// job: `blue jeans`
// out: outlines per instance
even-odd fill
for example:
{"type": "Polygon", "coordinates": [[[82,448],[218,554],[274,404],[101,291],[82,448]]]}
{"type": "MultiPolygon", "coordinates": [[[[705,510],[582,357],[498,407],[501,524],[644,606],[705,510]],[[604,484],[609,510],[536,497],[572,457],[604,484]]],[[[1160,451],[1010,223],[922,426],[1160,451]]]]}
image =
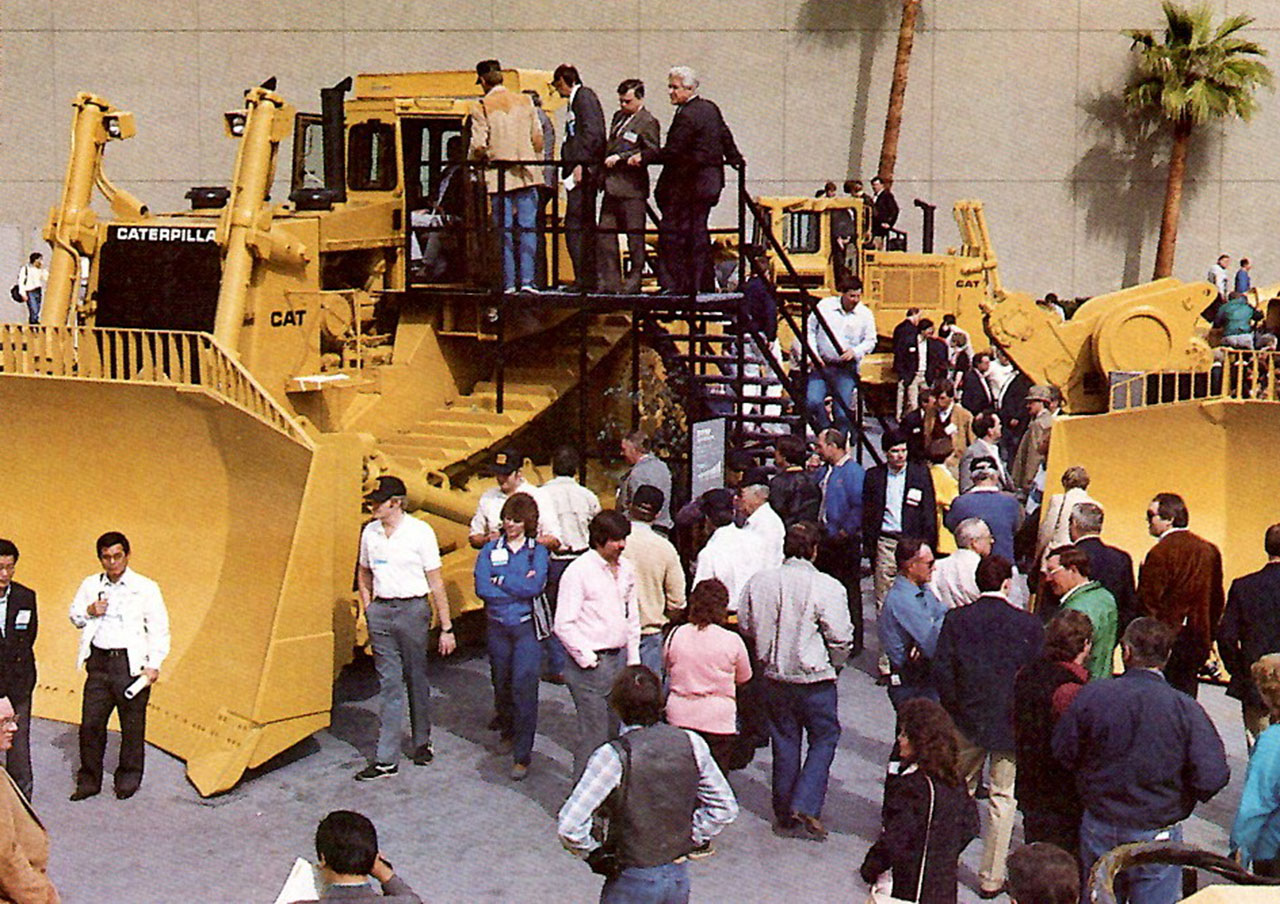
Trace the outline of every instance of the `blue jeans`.
{"type": "MultiPolygon", "coordinates": [[[[553,632],[543,642],[543,673],[553,675],[563,675],[567,656],[557,636],[553,632]]],[[[565,570],[574,560],[569,558],[559,559],[552,557],[549,562],[547,583],[545,588],[551,611],[554,615],[557,605],[560,580],[565,570]]]]}
{"type": "MultiPolygon", "coordinates": [[[[1085,884],[1093,866],[1101,856],[1121,844],[1157,840],[1181,842],[1183,835],[1181,824],[1165,828],[1146,830],[1114,826],[1100,820],[1085,811],[1080,826],[1080,856],[1085,884]]],[[[1181,899],[1181,867],[1174,865],[1153,864],[1135,867],[1123,871],[1118,878],[1117,890],[1127,889],[1128,904],[1171,904],[1181,899]]],[[[1126,900],[1122,890],[1120,900],[1126,900]]]]}
{"type": "Polygon", "coordinates": [[[491,618],[487,620],[487,644],[500,736],[513,739],[513,761],[518,764],[529,765],[537,721],[541,650],[536,637],[533,618],[515,625],[504,625],[491,618]]]}
{"type": "Polygon", "coordinates": [[[805,685],[766,679],[766,688],[773,755],[772,782],[772,799],[774,815],[785,822],[794,812],[819,817],[823,806],[831,767],[841,732],[838,718],[836,681],[829,680],[805,685]],[[802,735],[807,735],[808,751],[801,762],[802,735]]]}
{"type": "Polygon", "coordinates": [[[518,286],[532,286],[535,280],[535,260],[537,245],[537,194],[535,186],[492,195],[493,220],[502,236],[503,289],[513,289],[518,286]]]}
{"type": "Polygon", "coordinates": [[[430,693],[427,670],[427,650],[430,613],[426,597],[397,600],[373,600],[365,612],[380,688],[380,721],[376,757],[377,762],[387,764],[396,763],[400,757],[402,730],[407,699],[414,751],[430,742],[430,693]]]}
{"type": "Polygon", "coordinates": [[[824,399],[829,396],[837,396],[843,400],[851,412],[854,404],[853,397],[856,385],[856,369],[852,363],[838,365],[831,365],[811,371],[808,379],[806,405],[818,431],[833,426],[847,432],[850,426],[849,420],[841,406],[833,400],[832,407],[832,416],[828,417],[824,403],[824,399]],[[834,394],[827,382],[836,388],[834,394]]]}
{"type": "Polygon", "coordinates": [[[639,652],[641,665],[645,666],[654,672],[660,681],[664,678],[663,661],[663,652],[664,636],[661,630],[653,633],[641,635],[639,652]]]}
{"type": "Polygon", "coordinates": [[[602,889],[600,899],[601,904],[687,904],[690,898],[690,882],[686,863],[672,863],[651,867],[630,867],[623,870],[619,876],[606,881],[602,889]]]}
{"type": "Polygon", "coordinates": [[[43,290],[40,288],[35,288],[28,291],[26,301],[29,314],[28,324],[38,324],[40,320],[43,290]]]}

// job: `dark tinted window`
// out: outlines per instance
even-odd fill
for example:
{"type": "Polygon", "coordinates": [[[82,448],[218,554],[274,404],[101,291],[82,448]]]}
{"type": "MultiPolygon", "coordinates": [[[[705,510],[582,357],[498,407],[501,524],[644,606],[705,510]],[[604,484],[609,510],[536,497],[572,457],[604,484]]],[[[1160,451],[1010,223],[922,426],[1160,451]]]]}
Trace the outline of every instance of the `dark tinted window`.
{"type": "Polygon", "coordinates": [[[351,190],[390,190],[396,187],[395,130],[393,125],[376,121],[371,121],[352,126],[349,131],[348,160],[348,185],[351,190]]]}

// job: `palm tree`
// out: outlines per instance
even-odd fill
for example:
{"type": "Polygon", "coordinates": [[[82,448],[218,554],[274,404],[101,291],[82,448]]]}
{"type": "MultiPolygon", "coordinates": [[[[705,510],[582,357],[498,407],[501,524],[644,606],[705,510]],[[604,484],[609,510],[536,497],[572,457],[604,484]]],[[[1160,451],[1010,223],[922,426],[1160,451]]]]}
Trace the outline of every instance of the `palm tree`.
{"type": "Polygon", "coordinates": [[[1162,43],[1148,30],[1127,30],[1123,33],[1132,40],[1131,49],[1140,52],[1136,72],[1123,93],[1128,109],[1148,119],[1153,129],[1167,124],[1171,128],[1172,140],[1154,279],[1172,275],[1188,149],[1194,129],[1213,120],[1236,117],[1247,121],[1257,109],[1256,88],[1271,85],[1271,70],[1258,59],[1268,53],[1260,45],[1237,35],[1255,19],[1245,14],[1230,15],[1215,27],[1208,4],[1188,9],[1163,0],[1166,25],[1162,43]]]}
{"type": "Polygon", "coordinates": [[[922,0],[902,0],[902,10],[897,48],[877,174],[888,184],[892,184],[895,170],[905,94],[916,22],[922,0]]]}

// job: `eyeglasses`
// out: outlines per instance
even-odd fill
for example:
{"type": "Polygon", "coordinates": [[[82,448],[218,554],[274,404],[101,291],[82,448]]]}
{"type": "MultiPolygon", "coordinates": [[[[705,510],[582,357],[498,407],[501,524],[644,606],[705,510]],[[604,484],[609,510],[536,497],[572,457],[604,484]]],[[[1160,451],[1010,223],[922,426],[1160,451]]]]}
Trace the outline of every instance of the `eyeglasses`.
{"type": "Polygon", "coordinates": [[[1149,522],[1159,517],[1157,512],[1147,511],[1146,514],[1146,520],[1149,522]]]}
{"type": "Polygon", "coordinates": [[[11,718],[0,721],[0,730],[17,730],[19,726],[19,721],[15,718],[11,718]]]}
{"type": "Polygon", "coordinates": [[[1045,571],[1044,573],[1046,577],[1053,575],[1060,571],[1064,570],[1064,566],[1059,565],[1045,571]]]}

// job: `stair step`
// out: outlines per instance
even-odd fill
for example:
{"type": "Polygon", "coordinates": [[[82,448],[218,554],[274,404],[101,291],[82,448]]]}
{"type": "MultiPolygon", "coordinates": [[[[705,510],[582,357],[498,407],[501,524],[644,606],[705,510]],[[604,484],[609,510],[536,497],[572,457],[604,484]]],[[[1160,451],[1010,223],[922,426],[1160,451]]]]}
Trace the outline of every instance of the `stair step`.
{"type": "Polygon", "coordinates": [[[469,403],[466,408],[458,407],[462,401],[467,401],[467,397],[463,397],[460,402],[451,407],[447,406],[433,411],[430,424],[445,423],[471,423],[489,425],[496,427],[513,426],[518,420],[508,413],[499,414],[490,410],[473,409],[469,403]]]}

